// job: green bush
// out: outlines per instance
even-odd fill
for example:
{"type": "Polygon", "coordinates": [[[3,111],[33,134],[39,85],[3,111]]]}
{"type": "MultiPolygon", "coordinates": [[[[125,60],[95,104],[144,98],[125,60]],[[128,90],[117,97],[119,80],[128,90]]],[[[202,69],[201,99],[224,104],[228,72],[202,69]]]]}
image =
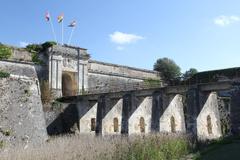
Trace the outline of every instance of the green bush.
{"type": "Polygon", "coordinates": [[[26,50],[30,52],[31,53],[38,53],[42,51],[43,49],[42,45],[36,44],[31,44],[26,46],[26,50]]]}
{"type": "Polygon", "coordinates": [[[42,46],[43,50],[47,50],[46,49],[55,45],[57,45],[57,43],[53,41],[48,41],[42,44],[42,46]]]}
{"type": "Polygon", "coordinates": [[[0,71],[0,78],[6,78],[10,77],[10,73],[2,71],[0,71]]]}
{"type": "Polygon", "coordinates": [[[12,49],[4,45],[0,44],[0,60],[3,59],[9,59],[11,57],[12,53],[12,49]]]}
{"type": "Polygon", "coordinates": [[[36,63],[34,64],[38,64],[41,65],[45,63],[40,59],[39,58],[38,54],[36,53],[32,53],[32,62],[36,63]]]}

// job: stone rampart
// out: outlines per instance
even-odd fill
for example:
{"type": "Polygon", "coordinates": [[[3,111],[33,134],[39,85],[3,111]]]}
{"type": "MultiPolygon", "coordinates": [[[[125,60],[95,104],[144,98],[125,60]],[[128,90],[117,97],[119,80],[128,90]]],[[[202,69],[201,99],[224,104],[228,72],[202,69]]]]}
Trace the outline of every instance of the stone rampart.
{"type": "Polygon", "coordinates": [[[47,138],[46,126],[44,116],[41,99],[41,93],[38,79],[36,70],[34,65],[25,63],[18,63],[14,62],[0,61],[0,70],[10,73],[10,78],[0,78],[0,140],[3,145],[7,147],[19,145],[26,148],[30,145],[36,145],[44,142],[47,138]]]}

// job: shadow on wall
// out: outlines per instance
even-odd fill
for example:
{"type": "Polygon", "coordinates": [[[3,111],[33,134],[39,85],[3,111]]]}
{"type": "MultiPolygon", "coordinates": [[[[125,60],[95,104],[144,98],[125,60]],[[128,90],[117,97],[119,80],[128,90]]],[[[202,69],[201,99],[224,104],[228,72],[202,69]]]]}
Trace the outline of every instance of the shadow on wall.
{"type": "Polygon", "coordinates": [[[56,119],[50,124],[48,125],[47,129],[48,135],[52,136],[55,135],[68,134],[72,134],[76,132],[76,130],[79,130],[79,120],[77,107],[75,104],[71,104],[67,106],[62,113],[60,113],[56,119]]]}

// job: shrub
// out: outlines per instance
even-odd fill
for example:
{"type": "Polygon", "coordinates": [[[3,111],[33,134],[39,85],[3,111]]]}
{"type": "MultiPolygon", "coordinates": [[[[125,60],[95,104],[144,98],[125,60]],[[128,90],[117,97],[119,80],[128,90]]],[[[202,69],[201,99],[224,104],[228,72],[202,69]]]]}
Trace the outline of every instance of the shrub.
{"type": "Polygon", "coordinates": [[[12,49],[2,44],[0,44],[0,60],[3,59],[9,59],[11,57],[12,53],[12,49]]]}
{"type": "Polygon", "coordinates": [[[10,73],[2,71],[0,71],[0,78],[6,78],[10,77],[10,73]]]}
{"type": "Polygon", "coordinates": [[[36,44],[31,44],[26,46],[26,50],[30,52],[31,53],[40,53],[38,52],[42,51],[43,48],[42,45],[36,44]]]}
{"type": "Polygon", "coordinates": [[[53,41],[48,41],[42,44],[42,46],[43,50],[47,50],[46,49],[55,45],[57,45],[57,43],[53,41]]]}
{"type": "Polygon", "coordinates": [[[45,63],[41,60],[41,58],[40,60],[38,55],[35,51],[35,53],[32,53],[32,62],[36,63],[34,64],[38,64],[41,65],[45,63]]]}

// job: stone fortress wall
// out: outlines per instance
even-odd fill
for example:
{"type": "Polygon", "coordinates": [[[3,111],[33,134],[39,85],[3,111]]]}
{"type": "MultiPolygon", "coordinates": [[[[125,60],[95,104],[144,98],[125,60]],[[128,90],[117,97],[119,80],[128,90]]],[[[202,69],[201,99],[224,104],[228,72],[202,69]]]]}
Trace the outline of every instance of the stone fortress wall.
{"type": "Polygon", "coordinates": [[[41,99],[41,93],[38,79],[36,70],[42,67],[31,64],[33,63],[6,61],[0,61],[0,70],[10,73],[10,77],[6,78],[0,78],[0,141],[3,147],[8,147],[22,145],[25,149],[31,145],[36,145],[41,143],[47,140],[48,136],[47,136],[45,119],[44,118],[43,107],[41,99]]]}
{"type": "Polygon", "coordinates": [[[47,127],[61,114],[61,110],[49,111],[50,108],[45,111],[46,104],[42,104],[41,97],[42,92],[39,90],[43,81],[47,82],[51,92],[56,93],[56,97],[60,97],[64,94],[69,95],[75,95],[80,93],[80,91],[89,89],[88,84],[92,87],[105,86],[113,80],[118,83],[138,81],[142,81],[147,78],[159,78],[155,72],[110,64],[89,60],[89,56],[87,53],[86,49],[68,46],[69,47],[58,46],[54,46],[45,52],[39,53],[39,59],[44,62],[42,65],[37,65],[32,62],[32,54],[24,49],[13,47],[10,46],[13,50],[11,57],[7,60],[0,60],[0,71],[11,73],[9,78],[0,78],[0,143],[4,144],[4,146],[10,146],[18,144],[22,144],[26,147],[41,143],[47,139],[47,127]]]}
{"type": "MultiPolygon", "coordinates": [[[[200,85],[184,86],[165,87],[157,89],[152,89],[136,91],[121,92],[102,94],[89,95],[73,97],[66,97],[62,99],[62,103],[71,103],[71,108],[75,108],[75,132],[81,134],[115,135],[126,134],[130,135],[139,134],[145,134],[162,132],[167,133],[187,133],[195,136],[202,140],[210,139],[214,139],[231,134],[240,134],[240,120],[235,116],[240,114],[240,101],[236,100],[240,93],[238,86],[229,82],[218,82],[220,83],[200,85]]],[[[67,126],[70,130],[71,126],[67,126]]]]}
{"type": "Polygon", "coordinates": [[[173,87],[169,86],[163,86],[159,73],[152,71],[95,61],[90,59],[86,49],[69,46],[53,46],[43,53],[39,53],[39,58],[45,63],[42,65],[36,65],[31,62],[32,54],[21,49],[13,48],[13,56],[8,60],[0,60],[0,70],[11,73],[10,78],[0,78],[0,136],[1,140],[12,145],[16,143],[22,143],[26,147],[30,144],[39,143],[47,138],[47,133],[50,135],[56,135],[64,133],[97,134],[107,135],[124,134],[139,134],[155,132],[169,132],[173,133],[180,132],[193,134],[203,139],[213,139],[229,133],[236,134],[240,134],[240,119],[238,118],[240,113],[239,88],[239,84],[232,81],[218,82],[208,85],[177,86],[173,87]],[[46,81],[52,94],[53,92],[56,98],[63,97],[64,102],[51,105],[53,111],[44,113],[41,99],[40,82],[46,81]],[[141,89],[131,88],[127,90],[120,85],[140,83],[147,80],[152,80],[160,82],[156,88],[149,88],[141,89]],[[92,88],[100,92],[99,94],[87,93],[92,88]],[[108,88],[107,92],[102,93],[102,88],[108,88]],[[121,86],[116,90],[115,86],[121,86]]]}
{"type": "Polygon", "coordinates": [[[46,62],[49,67],[49,82],[50,88],[54,89],[59,97],[64,96],[70,96],[78,93],[80,94],[92,90],[96,91],[104,88],[104,89],[108,88],[110,90],[125,84],[131,84],[139,82],[143,82],[145,80],[161,80],[159,73],[154,71],[147,70],[130,67],[119,65],[101,62],[90,59],[90,55],[88,54],[86,49],[76,47],[68,46],[60,46],[56,45],[49,49],[47,53],[48,58],[46,62]]]}

